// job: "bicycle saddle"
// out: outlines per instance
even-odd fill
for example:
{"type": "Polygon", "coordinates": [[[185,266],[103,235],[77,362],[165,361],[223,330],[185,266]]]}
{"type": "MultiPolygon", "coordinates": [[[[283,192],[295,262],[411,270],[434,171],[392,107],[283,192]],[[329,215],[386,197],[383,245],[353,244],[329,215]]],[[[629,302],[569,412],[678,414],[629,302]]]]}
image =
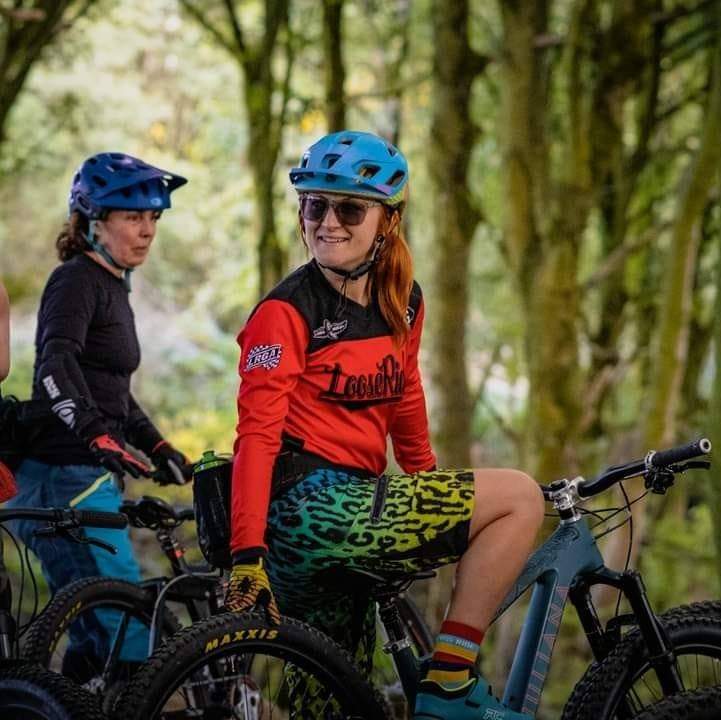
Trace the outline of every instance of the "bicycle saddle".
{"type": "Polygon", "coordinates": [[[372,598],[377,599],[383,597],[398,595],[407,589],[414,581],[433,578],[437,573],[433,570],[408,573],[395,571],[381,571],[372,572],[361,569],[335,566],[321,571],[317,577],[319,582],[331,589],[345,589],[352,588],[366,590],[372,598]]]}

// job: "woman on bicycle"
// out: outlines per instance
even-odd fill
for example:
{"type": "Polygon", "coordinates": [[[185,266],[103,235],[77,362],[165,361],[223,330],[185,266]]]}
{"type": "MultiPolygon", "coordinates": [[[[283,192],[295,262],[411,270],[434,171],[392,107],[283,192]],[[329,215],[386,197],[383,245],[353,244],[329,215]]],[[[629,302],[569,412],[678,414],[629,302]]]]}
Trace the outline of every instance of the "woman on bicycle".
{"type": "MultiPolygon", "coordinates": [[[[122,475],[147,475],[151,469],[127,450],[126,442],[143,452],[170,477],[173,470],[186,466],[186,458],[165,440],[134,399],[130,389],[131,376],[140,363],[140,351],[129,297],[131,273],[146,260],[163,210],[170,207],[170,193],[188,181],[126,154],[105,152],[88,158],[74,175],[69,200],[69,219],[55,241],[61,263],[52,273],[43,292],[37,325],[32,399],[48,403],[47,421],[32,428],[28,455],[16,471],[19,492],[11,505],[33,507],[57,507],[117,511],[121,505],[122,475]]],[[[117,548],[116,555],[96,546],[34,536],[35,523],[26,522],[16,525],[22,540],[39,558],[51,592],[78,578],[103,575],[140,581],[140,572],[127,531],[97,529],[88,534],[117,548]]],[[[66,655],[65,673],[85,681],[85,673],[93,674],[92,657],[103,657],[111,626],[88,628],[66,655]]],[[[146,639],[140,636],[122,650],[130,661],[147,657],[146,639]]]]}
{"type": "Polygon", "coordinates": [[[415,572],[459,561],[452,602],[440,632],[427,678],[421,684],[416,705],[416,718],[522,718],[491,696],[487,683],[472,672],[483,635],[501,601],[527,559],[543,517],[542,494],[533,479],[516,470],[438,470],[429,440],[425,401],[417,361],[425,308],[419,285],[413,281],[411,256],[400,226],[408,189],[408,164],[399,149],[375,135],[349,131],[330,134],[311,146],[289,176],[299,196],[300,233],[312,259],[281,282],[254,310],[238,338],[241,349],[237,436],[234,449],[231,547],[234,562],[225,607],[238,612],[262,604],[272,622],[278,619],[278,608],[321,629],[354,652],[363,670],[370,671],[374,642],[375,616],[373,604],[348,572],[356,569],[385,574],[415,572]],[[385,476],[387,435],[404,474],[385,476]]]}

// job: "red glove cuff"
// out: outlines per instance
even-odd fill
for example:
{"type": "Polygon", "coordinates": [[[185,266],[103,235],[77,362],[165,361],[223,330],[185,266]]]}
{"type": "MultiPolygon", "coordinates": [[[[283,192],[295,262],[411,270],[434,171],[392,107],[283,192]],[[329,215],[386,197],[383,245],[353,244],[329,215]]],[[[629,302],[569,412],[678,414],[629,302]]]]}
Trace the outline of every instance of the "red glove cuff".
{"type": "Polygon", "coordinates": [[[10,499],[16,495],[18,491],[14,475],[10,469],[2,462],[0,460],[0,504],[10,499]]]}
{"type": "Polygon", "coordinates": [[[166,440],[162,439],[154,445],[151,451],[151,455],[157,451],[160,447],[165,446],[169,446],[169,444],[166,440]]]}

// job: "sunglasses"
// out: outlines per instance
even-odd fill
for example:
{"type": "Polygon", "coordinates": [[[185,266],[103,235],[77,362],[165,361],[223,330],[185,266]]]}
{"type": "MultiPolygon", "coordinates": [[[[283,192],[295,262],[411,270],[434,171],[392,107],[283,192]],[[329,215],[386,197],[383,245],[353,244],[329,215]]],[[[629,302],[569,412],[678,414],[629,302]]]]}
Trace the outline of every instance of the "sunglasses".
{"type": "Polygon", "coordinates": [[[335,201],[322,196],[308,195],[301,196],[300,204],[302,217],[306,220],[312,222],[322,222],[328,211],[332,207],[336,217],[343,226],[353,226],[362,224],[370,207],[382,204],[378,201],[366,201],[358,199],[348,198],[335,201]]]}

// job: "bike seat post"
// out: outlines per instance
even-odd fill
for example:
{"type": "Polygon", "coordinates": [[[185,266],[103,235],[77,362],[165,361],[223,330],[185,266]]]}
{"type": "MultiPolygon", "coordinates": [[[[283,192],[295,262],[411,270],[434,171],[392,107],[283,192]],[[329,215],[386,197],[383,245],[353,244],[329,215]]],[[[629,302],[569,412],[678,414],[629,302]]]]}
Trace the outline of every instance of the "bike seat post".
{"type": "Polygon", "coordinates": [[[398,594],[393,593],[383,594],[376,597],[380,619],[385,629],[388,640],[384,647],[384,652],[391,654],[402,686],[410,707],[414,707],[417,688],[420,679],[420,663],[413,652],[411,642],[406,633],[397,605],[398,594]]]}
{"type": "Polygon", "coordinates": [[[0,610],[0,660],[5,659],[9,659],[13,657],[13,645],[15,634],[15,622],[12,616],[4,610],[0,610]]]}
{"type": "Polygon", "coordinates": [[[9,575],[2,561],[2,546],[0,537],[0,659],[10,659],[13,655],[13,644],[15,640],[16,625],[12,613],[12,595],[9,575]]]}
{"type": "Polygon", "coordinates": [[[184,559],[185,551],[182,545],[175,536],[174,531],[163,528],[159,528],[156,533],[156,537],[163,552],[170,564],[172,568],[174,576],[178,576],[184,574],[187,570],[187,565],[184,559]]]}

